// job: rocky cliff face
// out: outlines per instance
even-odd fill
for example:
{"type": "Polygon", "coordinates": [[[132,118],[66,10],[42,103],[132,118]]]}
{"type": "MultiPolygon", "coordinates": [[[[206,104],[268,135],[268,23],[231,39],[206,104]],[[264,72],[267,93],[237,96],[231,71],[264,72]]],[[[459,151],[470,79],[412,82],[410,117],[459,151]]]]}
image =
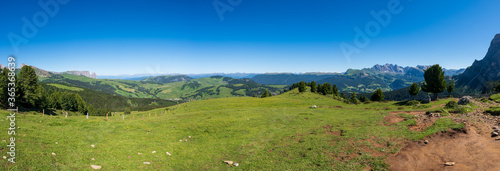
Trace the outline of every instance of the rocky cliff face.
{"type": "MultiPolygon", "coordinates": [[[[400,74],[404,75],[408,77],[423,77],[424,70],[431,66],[423,65],[418,65],[415,67],[410,67],[408,66],[404,67],[393,64],[377,65],[379,64],[375,65],[371,68],[363,69],[365,70],[369,70],[378,73],[385,73],[400,74]]],[[[448,69],[442,68],[445,73],[445,75],[451,76],[460,74],[465,70],[463,69],[448,69]]]]}
{"type": "Polygon", "coordinates": [[[95,72],[91,74],[90,73],[89,71],[65,71],[67,72],[62,72],[64,73],[73,75],[82,76],[88,77],[91,78],[97,79],[97,74],[96,76],[95,72]]]}
{"type": "Polygon", "coordinates": [[[456,77],[457,81],[457,86],[463,86],[470,90],[481,90],[487,82],[492,81],[500,80],[500,34],[497,34],[493,39],[490,44],[490,46],[486,55],[483,59],[479,61],[475,60],[472,65],[465,70],[462,74],[456,77]]]}

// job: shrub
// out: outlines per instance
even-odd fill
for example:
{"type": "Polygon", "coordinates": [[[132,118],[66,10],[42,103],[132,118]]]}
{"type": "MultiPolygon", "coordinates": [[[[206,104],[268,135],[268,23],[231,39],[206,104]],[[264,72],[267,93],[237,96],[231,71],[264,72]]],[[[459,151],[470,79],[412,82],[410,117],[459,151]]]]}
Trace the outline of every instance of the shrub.
{"type": "Polygon", "coordinates": [[[448,102],[445,106],[445,108],[449,109],[453,109],[458,108],[458,105],[456,101],[452,101],[448,102]]]}
{"type": "Polygon", "coordinates": [[[485,99],[484,97],[479,100],[482,102],[487,103],[491,103],[491,101],[489,101],[486,97],[485,99]]]}
{"type": "Polygon", "coordinates": [[[458,107],[453,110],[450,111],[453,113],[465,114],[469,112],[469,109],[465,107],[460,107],[462,106],[458,107]]]}
{"type": "Polygon", "coordinates": [[[420,102],[416,100],[410,100],[412,101],[408,101],[406,104],[406,106],[414,106],[418,104],[420,104],[420,102]]]}
{"type": "Polygon", "coordinates": [[[485,112],[495,116],[500,116],[500,107],[492,107],[494,106],[490,107],[489,109],[485,110],[485,112]]]}
{"type": "Polygon", "coordinates": [[[130,107],[127,107],[126,109],[125,107],[124,114],[130,114],[131,112],[131,111],[130,107]]]}

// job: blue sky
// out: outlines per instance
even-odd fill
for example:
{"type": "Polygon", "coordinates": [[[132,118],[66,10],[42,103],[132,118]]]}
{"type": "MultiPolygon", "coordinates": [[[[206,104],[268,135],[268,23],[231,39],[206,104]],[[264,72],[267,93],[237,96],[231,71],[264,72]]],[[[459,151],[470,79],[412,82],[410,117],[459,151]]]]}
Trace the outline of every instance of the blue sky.
{"type": "Polygon", "coordinates": [[[131,0],[112,1],[82,0],[40,0],[46,3],[57,3],[58,8],[51,6],[46,10],[35,1],[23,0],[5,0],[0,3],[0,36],[0,51],[4,58],[0,63],[5,64],[9,55],[15,55],[20,63],[36,66],[50,71],[87,70],[102,75],[113,75],[147,73],[155,74],[163,73],[268,72],[343,72],[349,68],[364,68],[379,64],[391,63],[406,66],[439,64],[447,68],[463,68],[469,66],[474,60],[483,58],[494,35],[500,33],[500,15],[497,9],[500,5],[500,1],[477,1],[385,0],[380,1],[356,0],[346,1],[318,0],[314,1],[302,0],[231,0],[149,0],[145,1],[131,0]],[[372,34],[368,37],[371,42],[356,46],[354,39],[358,36],[354,28],[358,27],[366,34],[366,26],[373,26],[376,22],[380,27],[369,27],[372,34]],[[389,12],[391,19],[380,17],[388,23],[383,27],[370,12],[389,11],[388,4],[397,7],[398,11],[394,13],[389,12]],[[346,55],[339,46],[344,43],[356,48],[356,53],[346,55]],[[14,50],[11,39],[17,44],[18,50],[14,50]],[[219,16],[217,9],[227,10],[219,16]],[[28,29],[34,27],[36,31],[28,29]],[[214,7],[214,2],[219,5],[214,7]]]}

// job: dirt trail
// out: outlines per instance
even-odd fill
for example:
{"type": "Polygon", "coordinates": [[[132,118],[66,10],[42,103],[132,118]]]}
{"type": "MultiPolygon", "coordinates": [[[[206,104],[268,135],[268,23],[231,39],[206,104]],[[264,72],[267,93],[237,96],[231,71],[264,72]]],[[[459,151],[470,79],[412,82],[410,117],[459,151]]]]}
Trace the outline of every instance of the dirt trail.
{"type": "Polygon", "coordinates": [[[387,162],[390,166],[390,170],[476,170],[500,170],[500,141],[496,141],[488,135],[478,133],[476,127],[467,126],[466,131],[468,133],[454,132],[450,132],[437,134],[426,139],[430,142],[425,145],[422,141],[409,143],[398,155],[387,157],[387,162]],[[444,166],[444,162],[456,162],[455,166],[444,166]]]}
{"type": "Polygon", "coordinates": [[[418,142],[410,142],[397,154],[393,156],[389,156],[386,161],[390,166],[390,170],[500,170],[500,140],[491,137],[492,126],[499,124],[499,117],[488,116],[483,114],[483,110],[491,105],[499,105],[495,103],[491,104],[487,104],[476,101],[473,102],[481,107],[466,115],[465,117],[461,116],[458,118],[453,118],[467,123],[465,127],[462,131],[451,131],[443,133],[439,133],[426,138],[430,143],[424,145],[423,140],[418,142]],[[456,162],[455,166],[445,166],[444,162],[456,162]]]}

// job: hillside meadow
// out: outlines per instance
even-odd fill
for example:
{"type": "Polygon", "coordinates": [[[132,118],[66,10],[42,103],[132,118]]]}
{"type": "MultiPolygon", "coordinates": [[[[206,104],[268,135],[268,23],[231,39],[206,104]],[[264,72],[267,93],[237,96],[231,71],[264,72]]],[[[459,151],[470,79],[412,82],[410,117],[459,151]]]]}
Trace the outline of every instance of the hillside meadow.
{"type": "MultiPolygon", "coordinates": [[[[393,124],[385,121],[384,117],[392,111],[424,111],[455,99],[443,99],[432,104],[417,106],[400,106],[395,102],[376,102],[365,104],[346,104],[328,97],[312,93],[299,93],[296,89],[282,95],[265,98],[236,97],[201,100],[143,112],[134,112],[124,117],[120,112],[114,116],[104,117],[90,116],[88,120],[84,115],[73,113],[66,119],[59,110],[58,115],[49,116],[34,112],[22,113],[16,116],[17,129],[16,133],[16,163],[1,162],[0,170],[91,170],[91,165],[99,165],[104,170],[219,170],[227,169],[244,170],[361,170],[365,169],[384,170],[390,167],[385,162],[386,156],[397,153],[402,147],[405,141],[417,140],[436,132],[463,127],[463,124],[456,124],[449,118],[441,118],[426,130],[419,132],[409,130],[407,126],[415,123],[413,119],[393,124]],[[240,164],[236,167],[224,164],[223,160],[230,160],[240,164]],[[310,108],[314,104],[318,108],[310,108]],[[149,166],[142,162],[150,162],[149,166]]],[[[5,133],[0,135],[0,149],[5,156],[9,136],[5,133]]],[[[1,130],[7,130],[9,122],[2,118],[0,125],[1,130]]],[[[9,113],[2,109],[1,114],[6,117],[9,113]]]]}

